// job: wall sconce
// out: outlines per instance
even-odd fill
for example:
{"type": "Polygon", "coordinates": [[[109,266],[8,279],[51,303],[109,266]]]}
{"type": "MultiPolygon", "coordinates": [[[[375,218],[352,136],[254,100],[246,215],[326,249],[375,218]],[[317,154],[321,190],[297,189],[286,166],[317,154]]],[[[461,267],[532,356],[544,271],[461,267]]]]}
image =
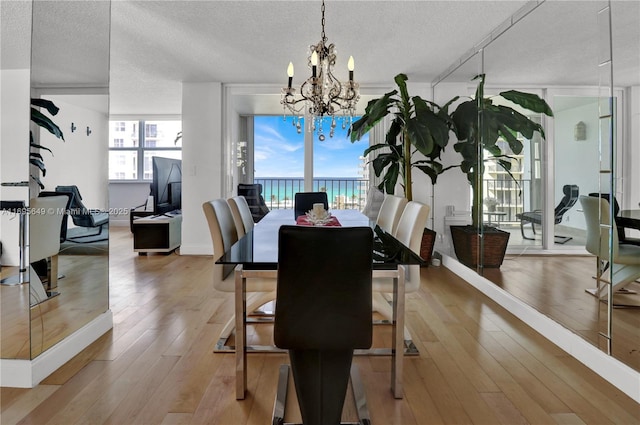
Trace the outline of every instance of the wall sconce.
{"type": "Polygon", "coordinates": [[[92,132],[89,126],[87,126],[86,129],[86,135],[89,136],[92,132]]]}
{"type": "Polygon", "coordinates": [[[73,122],[71,124],[71,132],[73,133],[77,128],[73,122]]]}
{"type": "Polygon", "coordinates": [[[582,141],[586,140],[586,125],[584,122],[580,121],[575,125],[574,132],[574,139],[577,141],[582,141]]]}

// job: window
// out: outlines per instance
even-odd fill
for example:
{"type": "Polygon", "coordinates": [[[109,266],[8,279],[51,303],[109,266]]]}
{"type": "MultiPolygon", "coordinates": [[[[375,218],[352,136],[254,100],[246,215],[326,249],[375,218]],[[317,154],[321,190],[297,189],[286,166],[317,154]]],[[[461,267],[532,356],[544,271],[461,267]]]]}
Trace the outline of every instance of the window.
{"type": "Polygon", "coordinates": [[[151,180],[153,171],[151,157],[158,156],[170,158],[181,159],[181,153],[182,139],[177,136],[181,133],[181,121],[112,121],[110,126],[111,130],[109,137],[109,180],[115,180],[144,181],[151,180]]]}

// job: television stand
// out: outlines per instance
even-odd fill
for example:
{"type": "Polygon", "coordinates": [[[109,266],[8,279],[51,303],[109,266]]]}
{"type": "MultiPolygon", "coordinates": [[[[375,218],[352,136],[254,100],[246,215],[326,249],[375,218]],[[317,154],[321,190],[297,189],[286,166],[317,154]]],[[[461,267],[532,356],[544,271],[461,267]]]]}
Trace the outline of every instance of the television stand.
{"type": "Polygon", "coordinates": [[[141,255],[145,255],[150,252],[167,253],[172,252],[181,245],[181,230],[182,214],[175,214],[171,213],[134,218],[132,224],[132,228],[134,239],[134,252],[138,252],[141,255]]]}

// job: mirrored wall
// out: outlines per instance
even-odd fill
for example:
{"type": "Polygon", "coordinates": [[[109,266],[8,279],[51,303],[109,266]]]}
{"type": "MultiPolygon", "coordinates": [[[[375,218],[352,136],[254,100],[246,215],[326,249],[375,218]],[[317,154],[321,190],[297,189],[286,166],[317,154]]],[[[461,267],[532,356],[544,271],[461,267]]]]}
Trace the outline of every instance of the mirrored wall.
{"type": "Polygon", "coordinates": [[[2,309],[2,323],[29,323],[28,332],[18,331],[2,334],[2,358],[33,359],[108,310],[108,201],[107,182],[109,81],[110,1],[75,2],[71,1],[34,1],[32,5],[31,63],[31,98],[50,101],[59,111],[54,115],[37,100],[31,103],[60,129],[62,136],[54,135],[32,117],[30,129],[33,142],[30,156],[32,165],[30,170],[29,207],[26,222],[25,252],[28,284],[17,286],[15,291],[3,291],[3,297],[11,295],[12,303],[3,298],[3,306],[12,305],[11,309],[2,309]],[[62,209],[55,202],[61,200],[62,209]]]}
{"type": "MultiPolygon", "coordinates": [[[[519,138],[523,145],[522,152],[508,152],[513,161],[510,174],[486,164],[479,195],[483,200],[482,211],[477,212],[478,221],[508,233],[507,255],[499,267],[483,266],[490,256],[486,239],[479,238],[480,265],[475,269],[497,285],[636,370],[640,370],[640,311],[640,305],[640,295],[616,294],[599,299],[590,293],[596,287],[597,259],[586,250],[587,228],[584,209],[578,197],[614,193],[621,210],[638,210],[638,199],[628,193],[640,193],[639,182],[628,179],[632,140],[640,135],[632,132],[630,108],[640,85],[640,65],[637,52],[639,5],[635,2],[613,2],[610,15],[614,38],[606,25],[609,14],[608,1],[590,2],[544,2],[514,18],[513,25],[477,49],[477,53],[446,75],[434,86],[434,99],[440,103],[462,94],[472,95],[476,85],[470,79],[480,73],[486,74],[485,96],[494,96],[506,90],[517,90],[538,95],[546,100],[553,112],[554,117],[518,110],[543,126],[546,137],[519,138]],[[613,45],[613,54],[607,54],[608,45],[613,45]]],[[[450,217],[450,223],[461,224],[461,215],[450,217]]],[[[637,235],[637,231],[629,228],[625,231],[628,237],[637,235]]],[[[609,268],[604,270],[605,278],[611,278],[609,268]]],[[[472,196],[468,182],[464,190],[472,196]]]]}

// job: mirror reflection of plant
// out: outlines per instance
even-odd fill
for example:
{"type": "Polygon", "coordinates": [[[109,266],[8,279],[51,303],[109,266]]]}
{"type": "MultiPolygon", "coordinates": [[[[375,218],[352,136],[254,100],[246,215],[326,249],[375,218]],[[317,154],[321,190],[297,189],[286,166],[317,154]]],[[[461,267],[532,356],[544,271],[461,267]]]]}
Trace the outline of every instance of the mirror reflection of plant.
{"type": "MultiPolygon", "coordinates": [[[[31,108],[30,117],[32,122],[48,131],[56,137],[64,141],[64,136],[60,128],[48,117],[37,108],[44,108],[50,115],[55,116],[59,112],[59,108],[51,101],[45,99],[35,98],[31,98],[31,108]]],[[[46,168],[44,163],[44,159],[41,154],[30,149],[29,158],[30,164],[35,165],[42,173],[42,177],[46,176],[46,168]]],[[[30,148],[41,149],[48,151],[53,155],[51,149],[39,144],[35,143],[32,130],[30,133],[30,148]]],[[[31,177],[38,185],[41,189],[45,188],[38,175],[32,175],[31,177]]]]}
{"type": "MultiPolygon", "coordinates": [[[[492,102],[497,96],[485,98],[484,93],[485,74],[480,74],[473,79],[479,81],[474,98],[459,104],[451,116],[454,132],[458,140],[452,147],[463,157],[461,163],[443,170],[458,167],[465,173],[473,191],[472,210],[473,227],[479,228],[480,222],[479,214],[482,210],[482,182],[486,161],[493,161],[505,170],[512,179],[517,182],[511,171],[513,157],[500,147],[499,140],[505,140],[513,154],[518,155],[523,151],[523,144],[517,137],[518,133],[530,140],[537,131],[545,139],[543,127],[525,115],[506,105],[497,105],[492,102]],[[485,150],[491,155],[481,160],[480,155],[484,155],[485,150]]],[[[553,116],[551,109],[545,100],[534,94],[510,90],[499,93],[499,96],[523,108],[532,112],[553,116]]],[[[450,101],[447,105],[457,100],[459,96],[450,101]]]]}
{"type": "Polygon", "coordinates": [[[393,118],[384,142],[371,146],[364,151],[364,156],[376,151],[376,156],[371,162],[377,177],[384,173],[382,182],[377,187],[393,195],[398,178],[402,178],[402,185],[407,199],[412,201],[412,169],[417,168],[429,176],[434,184],[443,167],[439,160],[442,151],[449,141],[449,119],[446,108],[440,108],[437,104],[423,99],[419,96],[409,97],[406,82],[408,78],[405,74],[398,74],[394,79],[399,89],[386,93],[383,97],[370,101],[365,110],[365,114],[350,127],[351,143],[359,140],[387,115],[392,114],[393,118]],[[426,158],[413,161],[414,156],[418,151],[426,158]]]}

